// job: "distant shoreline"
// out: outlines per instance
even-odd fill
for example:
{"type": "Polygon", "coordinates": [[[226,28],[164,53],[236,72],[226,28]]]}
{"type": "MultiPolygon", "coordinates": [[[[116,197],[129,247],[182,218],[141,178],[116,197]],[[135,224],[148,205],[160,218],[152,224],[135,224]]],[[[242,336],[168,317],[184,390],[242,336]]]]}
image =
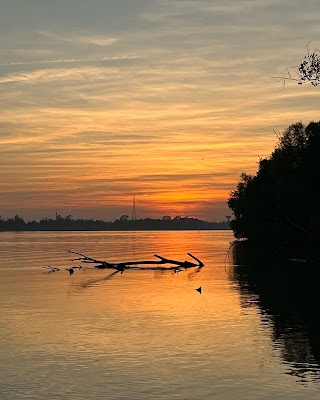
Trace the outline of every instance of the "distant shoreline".
{"type": "Polygon", "coordinates": [[[221,227],[219,228],[178,228],[150,229],[106,229],[71,229],[73,228],[67,229],[62,229],[60,228],[54,229],[0,229],[0,233],[3,232],[132,232],[155,231],[214,231],[232,231],[230,227],[223,228],[221,227]]]}
{"type": "Polygon", "coordinates": [[[171,219],[153,219],[149,218],[136,220],[122,219],[118,219],[112,222],[110,221],[96,220],[74,219],[70,216],[64,218],[58,215],[56,219],[46,218],[39,221],[25,221],[19,216],[5,220],[0,218],[0,232],[16,231],[14,232],[25,231],[177,231],[181,230],[185,231],[204,230],[231,230],[229,221],[215,222],[210,222],[192,218],[185,218],[179,217],[171,219]]]}

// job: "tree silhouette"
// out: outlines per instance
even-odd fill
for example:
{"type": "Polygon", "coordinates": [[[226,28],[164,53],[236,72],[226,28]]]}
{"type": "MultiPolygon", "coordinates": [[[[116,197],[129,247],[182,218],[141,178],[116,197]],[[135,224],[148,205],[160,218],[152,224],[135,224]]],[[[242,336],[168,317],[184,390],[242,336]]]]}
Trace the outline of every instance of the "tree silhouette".
{"type": "Polygon", "coordinates": [[[230,224],[236,238],[246,238],[254,240],[273,242],[309,242],[315,240],[320,230],[320,209],[317,194],[317,177],[320,171],[320,122],[311,122],[305,127],[300,121],[288,127],[283,134],[279,137],[279,141],[270,157],[260,160],[257,174],[253,176],[243,173],[235,191],[231,193],[228,203],[235,217],[230,224]]]}
{"type": "Polygon", "coordinates": [[[311,53],[309,48],[309,44],[305,47],[307,47],[307,54],[304,58],[302,62],[297,67],[293,67],[295,73],[294,77],[291,73],[289,69],[287,69],[287,72],[280,77],[276,77],[283,81],[284,86],[287,80],[296,81],[300,85],[305,83],[309,83],[313,86],[318,86],[320,83],[320,50],[316,48],[311,53]]]}
{"type": "Polygon", "coordinates": [[[112,222],[110,221],[86,219],[74,219],[71,214],[64,217],[57,214],[55,218],[44,218],[39,221],[31,221],[25,222],[22,217],[17,215],[13,218],[4,219],[0,215],[0,231],[46,231],[75,230],[88,231],[97,230],[99,231],[133,230],[195,230],[230,229],[229,223],[224,221],[220,222],[210,222],[194,218],[185,217],[173,218],[166,216],[161,219],[155,219],[149,218],[134,220],[130,220],[128,216],[124,215],[112,222]]]}

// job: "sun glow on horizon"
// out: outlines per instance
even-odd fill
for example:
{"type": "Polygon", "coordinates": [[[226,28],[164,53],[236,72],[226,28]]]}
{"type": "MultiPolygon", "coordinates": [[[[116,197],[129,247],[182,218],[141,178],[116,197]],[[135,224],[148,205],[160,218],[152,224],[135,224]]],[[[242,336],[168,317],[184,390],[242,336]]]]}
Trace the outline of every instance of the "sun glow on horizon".
{"type": "Polygon", "coordinates": [[[47,215],[57,208],[75,216],[114,219],[129,212],[133,193],[138,197],[141,216],[191,215],[208,220],[222,220],[228,212],[226,203],[242,172],[255,173],[260,158],[269,156],[277,141],[274,131],[280,131],[300,119],[306,123],[318,115],[319,93],[314,90],[309,92],[297,85],[288,85],[284,91],[278,81],[271,78],[288,65],[294,65],[305,45],[301,38],[308,29],[311,38],[319,27],[310,20],[308,25],[291,27],[292,13],[277,26],[278,8],[271,2],[248,9],[244,2],[232,0],[222,8],[191,0],[182,7],[179,1],[166,2],[165,9],[159,1],[130,1],[125,9],[115,2],[92,0],[89,15],[82,14],[83,10],[75,0],[70,0],[74,7],[50,2],[53,14],[44,12],[49,3],[44,0],[43,19],[36,19],[34,11],[38,6],[34,0],[29,1],[23,20],[16,18],[20,12],[13,1],[0,16],[2,38],[0,73],[0,99],[2,106],[0,118],[0,142],[1,172],[0,215],[6,216],[18,213],[27,218],[39,218],[47,215]]]}

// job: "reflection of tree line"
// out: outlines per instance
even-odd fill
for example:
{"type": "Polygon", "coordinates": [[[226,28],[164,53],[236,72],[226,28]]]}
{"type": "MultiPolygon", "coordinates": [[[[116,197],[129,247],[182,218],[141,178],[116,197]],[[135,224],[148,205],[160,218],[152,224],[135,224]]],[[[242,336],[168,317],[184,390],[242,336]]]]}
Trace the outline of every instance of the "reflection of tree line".
{"type": "Polygon", "coordinates": [[[56,218],[45,218],[38,221],[26,221],[21,217],[17,215],[15,217],[6,219],[0,218],[0,230],[5,231],[16,231],[59,230],[116,230],[223,230],[230,229],[228,222],[210,222],[192,218],[177,217],[173,218],[164,217],[161,219],[153,219],[149,218],[134,220],[130,220],[124,216],[114,221],[110,221],[87,219],[74,219],[70,214],[65,217],[56,214],[56,218]]]}
{"type": "Polygon", "coordinates": [[[294,260],[289,260],[285,257],[279,257],[278,251],[270,251],[269,255],[265,248],[261,249],[246,242],[240,242],[233,245],[233,255],[234,265],[232,277],[239,289],[243,306],[248,307],[258,304],[262,320],[266,318],[270,321],[273,329],[273,340],[275,347],[281,349],[283,360],[290,365],[291,370],[289,373],[296,376],[301,383],[307,379],[320,380],[320,330],[318,323],[320,300],[319,292],[320,286],[320,275],[319,264],[294,260]]]}

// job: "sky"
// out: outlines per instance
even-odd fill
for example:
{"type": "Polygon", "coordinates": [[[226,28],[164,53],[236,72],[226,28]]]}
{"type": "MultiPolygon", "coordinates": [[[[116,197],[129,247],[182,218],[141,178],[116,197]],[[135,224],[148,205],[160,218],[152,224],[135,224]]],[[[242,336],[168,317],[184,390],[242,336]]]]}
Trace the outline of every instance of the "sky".
{"type": "Polygon", "coordinates": [[[114,220],[125,214],[131,217],[133,200],[135,196],[137,218],[160,218],[165,215],[194,217],[211,221],[223,221],[230,212],[226,203],[242,172],[255,174],[260,158],[269,156],[277,143],[277,132],[282,132],[293,122],[319,120],[319,89],[289,81],[284,85],[278,78],[289,69],[292,74],[307,52],[307,46],[313,49],[319,46],[320,20],[319,0],[164,0],[0,0],[0,215],[5,218],[19,214],[27,220],[71,214],[75,218],[114,220]]]}

